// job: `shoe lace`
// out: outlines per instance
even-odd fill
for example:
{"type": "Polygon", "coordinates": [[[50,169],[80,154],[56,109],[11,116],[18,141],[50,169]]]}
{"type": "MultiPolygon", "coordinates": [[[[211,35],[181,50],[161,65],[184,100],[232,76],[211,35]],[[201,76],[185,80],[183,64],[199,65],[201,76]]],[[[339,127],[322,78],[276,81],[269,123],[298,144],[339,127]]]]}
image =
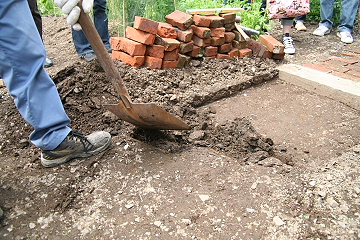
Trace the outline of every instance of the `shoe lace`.
{"type": "Polygon", "coordinates": [[[83,146],[85,151],[87,152],[87,151],[91,150],[91,149],[94,145],[85,137],[86,136],[80,133],[75,131],[72,131],[68,134],[67,139],[70,141],[81,142],[83,146]]]}
{"type": "Polygon", "coordinates": [[[283,39],[283,43],[286,49],[287,48],[292,48],[293,46],[293,39],[290,37],[284,37],[283,39]]]}

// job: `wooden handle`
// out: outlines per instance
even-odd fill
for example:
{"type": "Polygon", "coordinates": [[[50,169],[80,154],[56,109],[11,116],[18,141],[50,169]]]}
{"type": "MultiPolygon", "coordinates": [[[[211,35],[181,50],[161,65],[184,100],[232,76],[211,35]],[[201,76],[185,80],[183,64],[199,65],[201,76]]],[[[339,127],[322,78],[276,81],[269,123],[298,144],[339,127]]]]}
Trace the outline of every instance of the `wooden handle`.
{"type": "Polygon", "coordinates": [[[80,16],[78,22],[81,26],[83,31],[94,51],[100,63],[104,70],[110,78],[112,83],[124,104],[127,108],[131,108],[131,102],[129,94],[126,88],[118,70],[114,64],[107,51],[100,37],[98,32],[88,14],[84,12],[81,6],[81,2],[80,1],[79,6],[81,10],[80,16]]]}

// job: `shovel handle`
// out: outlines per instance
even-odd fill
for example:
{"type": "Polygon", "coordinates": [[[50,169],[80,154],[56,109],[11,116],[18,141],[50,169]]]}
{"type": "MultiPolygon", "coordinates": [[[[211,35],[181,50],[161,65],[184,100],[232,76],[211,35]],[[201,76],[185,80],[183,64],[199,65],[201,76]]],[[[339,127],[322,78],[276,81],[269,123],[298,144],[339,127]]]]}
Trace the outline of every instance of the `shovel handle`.
{"type": "Polygon", "coordinates": [[[83,31],[94,51],[100,63],[104,70],[110,78],[112,83],[120,97],[126,107],[127,108],[131,108],[132,103],[128,92],[126,88],[118,70],[114,64],[107,51],[93,23],[88,14],[84,12],[81,6],[81,0],[78,6],[79,6],[81,10],[80,16],[78,22],[81,26],[83,31]]]}

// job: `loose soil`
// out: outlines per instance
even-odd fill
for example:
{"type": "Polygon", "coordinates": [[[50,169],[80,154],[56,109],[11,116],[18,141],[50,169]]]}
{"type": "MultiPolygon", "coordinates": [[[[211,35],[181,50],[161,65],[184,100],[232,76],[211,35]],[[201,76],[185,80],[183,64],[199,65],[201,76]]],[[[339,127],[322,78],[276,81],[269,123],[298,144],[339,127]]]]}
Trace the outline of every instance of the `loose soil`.
{"type": "MultiPolygon", "coordinates": [[[[153,102],[184,121],[193,128],[188,131],[144,130],[122,121],[101,106],[105,103],[118,103],[118,97],[98,62],[86,63],[77,56],[72,43],[70,28],[62,17],[43,17],[45,46],[55,65],[47,70],[57,86],[65,108],[72,121],[71,126],[74,130],[87,134],[97,130],[109,131],[113,138],[111,148],[96,156],[75,160],[55,168],[47,169],[40,165],[40,151],[27,140],[32,128],[22,118],[13,104],[13,100],[4,87],[0,88],[0,110],[3,120],[0,125],[0,207],[4,210],[0,230],[0,239],[360,239],[359,195],[359,175],[359,112],[339,102],[310,92],[278,79],[277,65],[287,63],[303,64],[320,61],[331,56],[339,56],[347,48],[333,33],[325,37],[314,37],[311,33],[318,25],[307,22],[308,32],[292,32],[298,53],[281,61],[252,58],[208,61],[196,58],[183,69],[153,70],[145,67],[135,68],[114,60],[134,102],[144,103],[153,102]]],[[[271,34],[280,40],[280,26],[276,24],[271,34]]],[[[355,29],[353,46],[359,47],[359,31],[355,29]]]]}

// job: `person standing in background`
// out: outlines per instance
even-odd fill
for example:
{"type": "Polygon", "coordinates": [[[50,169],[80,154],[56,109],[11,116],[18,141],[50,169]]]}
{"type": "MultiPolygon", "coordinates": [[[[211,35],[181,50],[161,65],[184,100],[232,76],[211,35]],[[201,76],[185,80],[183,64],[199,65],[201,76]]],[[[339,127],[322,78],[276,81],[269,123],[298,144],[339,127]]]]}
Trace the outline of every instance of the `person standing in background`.
{"type": "MultiPolygon", "coordinates": [[[[95,26],[105,46],[109,53],[113,52],[110,45],[110,37],[108,29],[107,0],[94,0],[93,13],[95,26]]],[[[77,51],[78,55],[86,61],[90,62],[96,59],[97,57],[92,48],[83,31],[81,30],[79,31],[72,29],[72,35],[76,51],[77,51]]]]}
{"type": "MultiPolygon", "coordinates": [[[[30,8],[31,13],[38,31],[42,40],[43,40],[42,35],[42,20],[41,15],[38,9],[37,0],[28,0],[28,4],[30,8]]],[[[47,68],[53,66],[53,63],[51,59],[47,57],[45,58],[44,67],[47,68]]]]}
{"type": "MultiPolygon", "coordinates": [[[[358,10],[359,0],[342,0],[341,8],[340,26],[339,24],[338,29],[337,36],[340,37],[341,41],[345,43],[352,43],[353,39],[352,32],[356,16],[358,10]]],[[[330,33],[332,29],[333,25],[332,19],[333,17],[335,0],[320,0],[320,8],[321,20],[317,29],[312,34],[319,36],[323,36],[330,33]]]]}

